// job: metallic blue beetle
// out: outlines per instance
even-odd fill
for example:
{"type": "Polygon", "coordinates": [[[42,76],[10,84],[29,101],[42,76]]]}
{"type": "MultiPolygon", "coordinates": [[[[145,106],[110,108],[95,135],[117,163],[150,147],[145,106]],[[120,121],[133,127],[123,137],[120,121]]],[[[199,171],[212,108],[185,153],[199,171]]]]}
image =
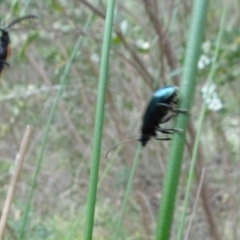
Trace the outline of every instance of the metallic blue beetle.
{"type": "Polygon", "coordinates": [[[164,134],[171,134],[175,132],[181,133],[182,131],[181,129],[173,128],[165,129],[160,127],[160,124],[167,122],[174,117],[179,113],[187,113],[187,110],[179,109],[177,107],[179,99],[178,92],[178,87],[174,86],[166,86],[160,88],[154,92],[146,108],[145,112],[143,116],[143,121],[141,129],[141,135],[139,138],[125,141],[118,144],[111,148],[106,154],[106,159],[109,152],[115,148],[120,145],[128,142],[137,141],[141,142],[142,146],[144,147],[150,139],[152,137],[158,140],[170,140],[169,136],[168,138],[157,138],[157,132],[160,132],[164,134]],[[169,111],[173,114],[168,115],[169,111]]]}
{"type": "Polygon", "coordinates": [[[138,141],[140,141],[143,147],[145,146],[152,136],[153,137],[158,140],[170,140],[170,138],[157,138],[157,131],[165,134],[171,134],[175,132],[181,132],[182,130],[174,128],[166,129],[160,127],[160,125],[168,121],[179,113],[186,113],[186,110],[177,109],[177,105],[179,100],[178,91],[178,87],[174,86],[167,86],[159,88],[157,91],[156,90],[153,94],[143,116],[143,121],[141,129],[141,135],[138,141]],[[174,113],[168,116],[167,117],[168,112],[174,113]]]}

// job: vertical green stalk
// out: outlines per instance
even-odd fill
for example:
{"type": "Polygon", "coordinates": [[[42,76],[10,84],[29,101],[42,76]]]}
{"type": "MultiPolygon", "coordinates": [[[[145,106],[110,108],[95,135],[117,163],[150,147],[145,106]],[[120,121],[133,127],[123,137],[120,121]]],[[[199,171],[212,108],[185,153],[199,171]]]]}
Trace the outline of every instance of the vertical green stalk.
{"type": "MultiPolygon", "coordinates": [[[[170,153],[168,158],[166,172],[164,180],[163,192],[159,212],[155,240],[167,240],[169,239],[174,210],[175,201],[177,190],[181,167],[182,158],[185,140],[185,134],[188,122],[188,116],[185,114],[179,114],[176,119],[176,128],[183,129],[183,134],[174,133],[170,153]]],[[[195,0],[194,2],[191,25],[189,35],[186,52],[183,73],[180,90],[180,108],[185,109],[189,111],[193,97],[196,82],[197,66],[203,35],[206,18],[207,7],[208,0],[195,0]]]]}
{"type": "Polygon", "coordinates": [[[121,209],[119,218],[117,222],[116,227],[115,234],[113,239],[116,240],[118,239],[118,235],[121,227],[122,221],[127,204],[132,187],[134,176],[138,165],[141,147],[141,143],[139,141],[135,155],[133,164],[129,178],[127,185],[127,186],[124,197],[121,209]]]}
{"type": "MultiPolygon", "coordinates": [[[[188,178],[187,185],[185,193],[184,205],[182,215],[180,220],[180,224],[178,230],[177,240],[181,240],[183,230],[185,222],[185,217],[188,205],[191,187],[193,181],[194,173],[194,168],[196,161],[197,152],[199,144],[200,138],[201,133],[206,110],[206,101],[204,101],[204,102],[201,109],[197,130],[196,139],[194,144],[193,153],[191,161],[191,164],[188,178]]],[[[216,70],[217,64],[217,60],[221,43],[221,41],[224,29],[226,14],[226,12],[227,8],[223,6],[223,10],[222,14],[220,27],[216,43],[216,48],[214,53],[214,57],[211,68],[208,78],[207,84],[208,88],[213,80],[213,77],[216,70]]]]}
{"type": "MultiPolygon", "coordinates": [[[[56,110],[58,103],[65,88],[68,82],[68,78],[67,77],[70,70],[71,65],[76,56],[77,52],[79,49],[82,43],[84,38],[80,35],[76,43],[72,52],[69,60],[65,68],[60,81],[60,87],[55,98],[54,102],[49,115],[46,126],[39,153],[37,160],[36,165],[31,183],[29,194],[27,199],[25,211],[24,211],[22,224],[19,231],[18,240],[21,240],[23,236],[24,230],[26,226],[29,211],[31,202],[36,185],[37,178],[40,170],[42,161],[46,146],[50,129],[56,110]]],[[[92,21],[94,15],[91,15],[88,19],[84,27],[85,32],[90,25],[92,21]]]]}
{"type": "Polygon", "coordinates": [[[86,240],[91,240],[92,236],[94,221],[94,217],[96,201],[97,187],[98,179],[99,161],[100,159],[101,141],[103,124],[104,114],[105,95],[106,89],[107,80],[108,72],[109,58],[111,38],[115,0],[110,0],[112,1],[108,1],[105,25],[103,42],[101,60],[99,82],[99,86],[98,91],[96,111],[95,118],[94,139],[93,144],[93,152],[91,164],[91,168],[89,188],[88,195],[87,206],[85,227],[84,238],[86,240]]]}
{"type": "Polygon", "coordinates": [[[110,169],[112,168],[113,164],[115,161],[118,155],[122,148],[122,146],[119,146],[116,151],[115,151],[113,155],[110,159],[102,174],[102,175],[99,181],[98,188],[101,186],[107,175],[110,169]]]}
{"type": "MultiPolygon", "coordinates": [[[[81,220],[82,222],[85,216],[86,209],[85,205],[82,210],[81,208],[81,212],[80,212],[78,217],[73,224],[72,228],[70,230],[67,234],[65,238],[63,239],[67,240],[71,240],[73,239],[73,235],[79,226],[81,220]]],[[[116,151],[115,151],[113,155],[110,159],[99,181],[98,185],[98,189],[100,188],[108,173],[117,157],[119,153],[122,148],[122,146],[121,146],[119,147],[118,147],[116,151]]]]}

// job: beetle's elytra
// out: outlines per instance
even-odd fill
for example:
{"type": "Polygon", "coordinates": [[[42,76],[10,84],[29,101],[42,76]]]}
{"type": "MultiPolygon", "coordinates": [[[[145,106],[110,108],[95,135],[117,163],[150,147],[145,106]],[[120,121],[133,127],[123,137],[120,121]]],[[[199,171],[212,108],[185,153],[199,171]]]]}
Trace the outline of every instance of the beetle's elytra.
{"type": "Polygon", "coordinates": [[[158,140],[170,140],[170,138],[157,138],[157,132],[160,132],[164,134],[171,134],[174,132],[179,132],[182,130],[173,128],[169,129],[165,129],[160,127],[160,125],[168,121],[179,113],[181,112],[185,113],[187,111],[183,110],[177,109],[177,105],[179,100],[178,87],[174,86],[166,86],[160,88],[152,94],[152,96],[146,108],[145,112],[143,116],[143,120],[141,130],[141,135],[138,141],[140,141],[143,147],[145,146],[152,136],[153,137],[158,140]],[[168,116],[167,115],[170,111],[172,114],[168,116]]]}

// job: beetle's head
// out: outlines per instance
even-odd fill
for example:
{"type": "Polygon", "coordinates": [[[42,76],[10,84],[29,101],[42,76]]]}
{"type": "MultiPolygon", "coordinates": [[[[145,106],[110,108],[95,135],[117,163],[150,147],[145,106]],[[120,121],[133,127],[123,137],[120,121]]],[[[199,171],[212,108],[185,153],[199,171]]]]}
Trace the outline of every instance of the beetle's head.
{"type": "Polygon", "coordinates": [[[151,136],[147,135],[141,135],[138,140],[140,143],[141,141],[141,143],[143,147],[146,146],[147,142],[150,140],[151,136]]]}
{"type": "Polygon", "coordinates": [[[0,40],[1,41],[1,45],[6,44],[7,45],[10,41],[9,35],[7,30],[2,28],[0,28],[1,34],[2,32],[0,40]]]}

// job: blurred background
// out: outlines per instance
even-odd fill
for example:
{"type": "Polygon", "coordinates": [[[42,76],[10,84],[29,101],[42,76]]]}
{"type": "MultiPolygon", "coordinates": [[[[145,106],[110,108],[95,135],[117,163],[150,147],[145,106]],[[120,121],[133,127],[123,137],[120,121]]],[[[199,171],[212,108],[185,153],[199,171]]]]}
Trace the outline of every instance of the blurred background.
{"type": "MultiPolygon", "coordinates": [[[[59,103],[49,135],[47,145],[32,202],[25,236],[25,240],[82,239],[84,224],[84,212],[89,178],[94,122],[100,60],[106,1],[100,0],[98,4],[94,0],[10,1],[5,0],[1,2],[0,14],[2,24],[25,14],[36,14],[39,18],[25,21],[13,27],[10,31],[12,54],[8,60],[10,67],[4,69],[0,83],[0,203],[2,207],[6,195],[15,158],[26,126],[31,125],[34,131],[28,152],[26,156],[9,217],[6,239],[15,239],[20,226],[25,205],[48,117],[59,87],[60,79],[77,39],[81,34],[84,40],[71,67],[68,77],[68,84],[59,103]],[[83,27],[92,11],[95,16],[89,29],[84,32],[83,27]]],[[[123,0],[116,2],[108,84],[105,109],[105,115],[99,176],[102,181],[99,187],[95,217],[94,239],[108,239],[112,237],[132,163],[137,143],[127,143],[115,152],[111,152],[106,160],[104,155],[112,146],[124,140],[138,137],[143,113],[153,91],[164,85],[179,85],[193,1],[161,0],[123,0]],[[106,175],[104,173],[109,163],[112,163],[106,175]]],[[[240,5],[239,0],[229,0],[222,3],[210,1],[203,45],[198,65],[199,71],[187,138],[174,224],[172,230],[173,240],[175,235],[183,205],[184,194],[199,113],[203,102],[207,102],[207,111],[201,136],[201,142],[197,157],[196,180],[192,189],[185,233],[187,228],[194,205],[203,167],[205,171],[204,180],[188,239],[240,239],[239,221],[240,173],[240,19],[239,11],[240,5]],[[213,58],[223,5],[227,8],[227,18],[215,75],[207,98],[205,85],[213,58]]],[[[123,239],[152,239],[168,153],[169,143],[151,140],[142,151],[137,173],[135,177],[133,189],[123,223],[123,239]]]]}

